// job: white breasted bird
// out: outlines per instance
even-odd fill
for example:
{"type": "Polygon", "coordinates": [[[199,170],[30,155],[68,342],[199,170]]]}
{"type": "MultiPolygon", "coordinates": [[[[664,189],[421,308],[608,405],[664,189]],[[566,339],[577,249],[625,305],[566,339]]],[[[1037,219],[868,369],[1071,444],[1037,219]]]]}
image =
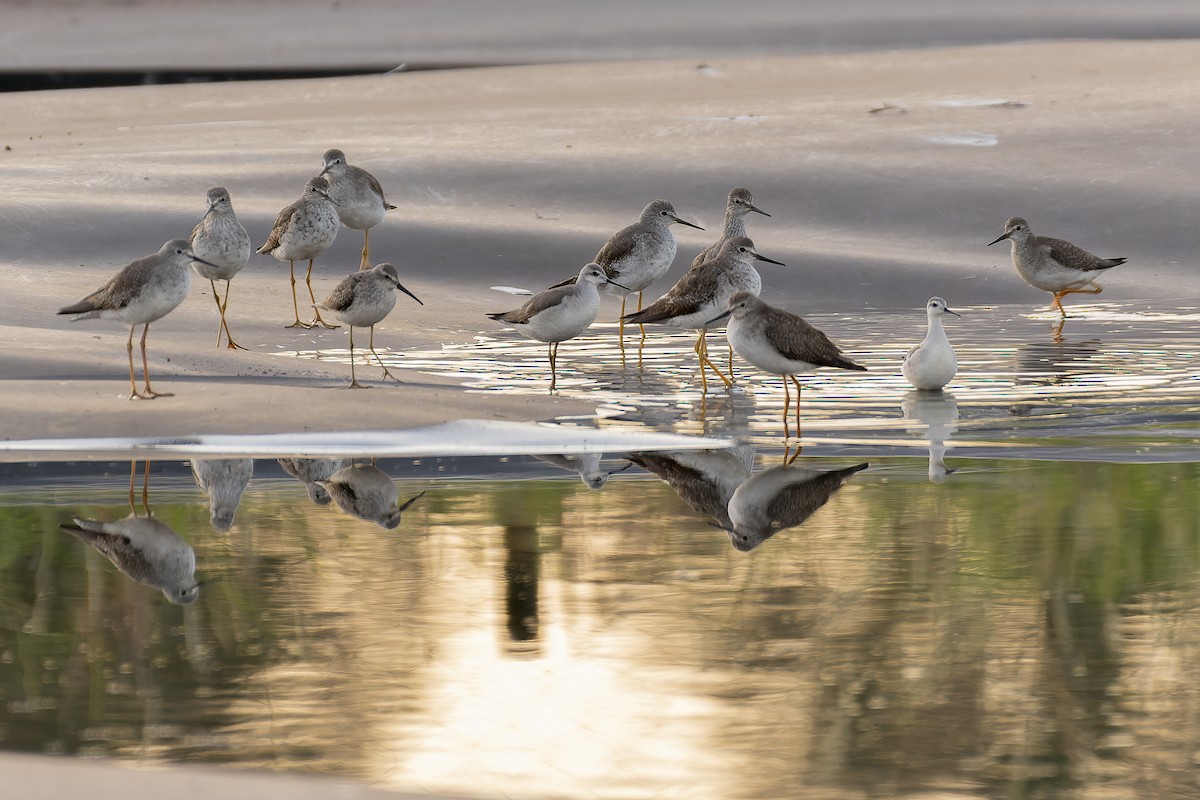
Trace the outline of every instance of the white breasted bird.
{"type": "Polygon", "coordinates": [[[939,391],[956,375],[957,361],[955,352],[946,335],[942,325],[942,315],[949,314],[960,317],[958,313],[950,309],[943,298],[934,296],[928,300],[926,308],[928,323],[927,335],[922,342],[908,351],[903,360],[902,372],[906,380],[916,389],[926,391],[939,391]]]}

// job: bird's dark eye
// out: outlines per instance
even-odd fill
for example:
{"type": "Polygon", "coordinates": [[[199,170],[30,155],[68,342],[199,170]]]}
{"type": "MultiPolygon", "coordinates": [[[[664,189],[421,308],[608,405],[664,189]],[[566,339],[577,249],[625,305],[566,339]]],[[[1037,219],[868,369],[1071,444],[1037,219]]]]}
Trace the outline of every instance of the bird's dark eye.
{"type": "Polygon", "coordinates": [[[740,199],[735,199],[735,204],[743,204],[743,201],[740,199]]]}
{"type": "Polygon", "coordinates": [[[659,213],[663,216],[667,216],[668,214],[669,213],[665,210],[659,213]]]}

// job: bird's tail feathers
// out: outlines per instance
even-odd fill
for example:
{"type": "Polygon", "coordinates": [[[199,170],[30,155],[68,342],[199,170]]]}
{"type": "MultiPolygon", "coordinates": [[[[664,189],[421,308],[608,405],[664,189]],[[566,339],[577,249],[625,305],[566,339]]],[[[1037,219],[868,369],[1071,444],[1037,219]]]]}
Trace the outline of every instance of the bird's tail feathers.
{"type": "Polygon", "coordinates": [[[72,321],[96,318],[101,315],[102,309],[97,308],[92,301],[88,298],[71,305],[61,308],[56,313],[60,315],[78,315],[72,321]]]}

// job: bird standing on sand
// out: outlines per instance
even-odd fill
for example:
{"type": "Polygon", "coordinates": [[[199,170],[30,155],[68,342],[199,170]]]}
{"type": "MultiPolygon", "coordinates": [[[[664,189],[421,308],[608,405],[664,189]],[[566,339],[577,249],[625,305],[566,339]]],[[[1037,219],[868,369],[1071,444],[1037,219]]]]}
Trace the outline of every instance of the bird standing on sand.
{"type": "Polygon", "coordinates": [[[334,204],[328,193],[329,185],[325,178],[318,176],[308,180],[301,198],[279,212],[267,241],[256,252],[270,255],[280,261],[288,260],[291,273],[291,286],[295,318],[294,322],[284,327],[311,328],[318,324],[327,328],[337,327],[324,322],[318,312],[311,323],[303,323],[299,319],[295,288],[294,261],[308,259],[309,263],[305,281],[308,288],[311,303],[316,303],[311,284],[311,276],[315,260],[332,244],[336,236],[339,223],[334,204]]]}
{"type": "Polygon", "coordinates": [[[338,149],[329,149],[323,156],[324,168],[320,174],[329,181],[329,194],[335,202],[338,217],[345,227],[364,231],[364,246],[361,252],[360,270],[369,269],[369,230],[383,221],[386,211],[396,209],[394,205],[387,203],[380,183],[372,174],[356,166],[349,165],[343,152],[338,149]]]}
{"type": "Polygon", "coordinates": [[[60,528],[88,544],[107,558],[120,572],[133,581],[159,589],[171,603],[190,604],[198,597],[200,585],[194,578],[195,558],[193,549],[170,528],[152,517],[132,513],[123,519],[111,522],[104,522],[75,517],[72,524],[60,524],[60,528]]]}
{"type": "Polygon", "coordinates": [[[384,373],[383,377],[399,381],[387,368],[373,346],[373,327],[388,315],[395,306],[396,299],[394,290],[399,289],[422,305],[421,301],[399,282],[397,270],[391,263],[380,263],[370,270],[353,273],[342,280],[325,300],[313,307],[327,310],[349,327],[349,337],[352,380],[348,388],[367,388],[357,382],[354,370],[354,359],[353,328],[367,326],[371,328],[369,349],[375,356],[384,373]]]}
{"type": "Polygon", "coordinates": [[[928,323],[928,332],[923,341],[908,351],[904,358],[902,372],[906,380],[916,389],[926,391],[939,391],[956,375],[957,363],[955,352],[944,331],[941,319],[947,313],[959,317],[958,313],[948,308],[946,301],[940,297],[933,297],[928,300],[926,308],[928,323]]]}
{"type": "Polygon", "coordinates": [[[520,308],[506,312],[488,313],[489,318],[516,326],[517,331],[528,338],[547,343],[551,372],[550,392],[556,389],[556,363],[558,344],[582,333],[593,323],[601,305],[597,287],[612,283],[623,289],[627,288],[609,277],[601,266],[593,262],[584,266],[573,284],[553,287],[536,294],[520,308]]]}
{"type": "Polygon", "coordinates": [[[1093,282],[1103,271],[1125,263],[1126,258],[1100,258],[1065,240],[1034,235],[1026,221],[1018,216],[1007,220],[1003,234],[988,244],[989,247],[1005,239],[1010,239],[1012,260],[1021,278],[1031,286],[1054,294],[1054,303],[1065,320],[1066,314],[1061,301],[1065,295],[1073,293],[1099,294],[1103,288],[1093,282]]]}
{"type": "Polygon", "coordinates": [[[789,406],[788,379],[795,385],[797,392],[795,417],[798,434],[800,427],[800,400],[801,386],[795,375],[812,373],[820,366],[865,372],[864,367],[842,356],[839,348],[823,333],[795,314],[769,305],[755,294],[743,291],[732,296],[726,311],[708,322],[713,325],[728,317],[727,337],[735,352],[751,364],[765,371],[782,377],[785,390],[785,403],[783,415],[786,437],[789,406]]]}
{"type": "Polygon", "coordinates": [[[215,267],[202,262],[193,262],[192,267],[201,277],[209,280],[220,317],[217,344],[220,348],[222,330],[228,340],[227,349],[246,349],[233,340],[227,324],[226,312],[231,282],[234,276],[246,266],[251,252],[251,241],[244,227],[235,214],[229,193],[224,187],[213,187],[207,191],[208,211],[192,231],[190,239],[193,252],[215,267]],[[216,279],[226,281],[226,291],[224,301],[219,297],[215,284],[216,279]]]}
{"type": "Polygon", "coordinates": [[[761,277],[753,266],[755,260],[785,266],[780,262],[763,256],[756,251],[752,241],[746,237],[736,237],[725,242],[718,256],[685,273],[668,292],[644,309],[623,317],[628,322],[647,323],[659,322],[680,328],[699,330],[699,336],[694,349],[700,361],[703,392],[707,392],[706,366],[710,369],[729,387],[732,383],[707,356],[706,331],[728,315],[713,318],[728,306],[729,298],[738,292],[749,292],[757,295],[761,288],[761,277]]]}
{"type": "Polygon", "coordinates": [[[191,283],[190,262],[197,262],[212,267],[216,266],[195,255],[186,239],[174,239],[165,243],[157,253],[137,259],[122,269],[102,287],[75,304],[61,308],[57,314],[75,314],[73,321],[95,318],[115,317],[131,326],[127,346],[131,390],[129,398],[151,399],[172,394],[153,390],[149,379],[146,346],[149,324],[163,317],[182,303],[187,296],[191,283]],[[144,384],[144,393],[138,393],[133,364],[133,338],[135,327],[140,324],[144,326],[141,342],[144,384]]]}
{"type": "Polygon", "coordinates": [[[747,236],[745,218],[751,211],[768,217],[772,216],[753,204],[751,192],[746,188],[736,187],[729,192],[722,233],[719,239],[695,257],[690,268],[695,269],[705,261],[717,256],[726,240],[747,236]]]}

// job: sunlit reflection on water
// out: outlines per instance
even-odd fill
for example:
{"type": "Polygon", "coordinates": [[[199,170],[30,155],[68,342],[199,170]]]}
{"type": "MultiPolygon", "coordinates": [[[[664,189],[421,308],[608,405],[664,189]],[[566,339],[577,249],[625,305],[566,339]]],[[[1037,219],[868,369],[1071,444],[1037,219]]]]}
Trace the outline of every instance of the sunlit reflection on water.
{"type": "MultiPolygon", "coordinates": [[[[155,462],[146,495],[155,517],[193,547],[202,593],[193,605],[173,606],[155,589],[125,577],[100,553],[56,527],[74,516],[114,521],[128,513],[128,464],[15,465],[2,468],[0,562],[0,747],[156,762],[200,762],[335,774],[398,789],[479,797],[753,797],[1194,797],[1200,737],[1200,496],[1197,464],[1111,464],[982,460],[944,485],[928,482],[924,459],[881,459],[834,486],[817,486],[847,461],[803,458],[791,469],[743,444],[739,450],[652,456],[592,491],[563,467],[531,458],[359,462],[385,476],[389,503],[413,501],[394,530],[333,500],[323,505],[272,461],[255,461],[227,533],[212,529],[213,481],[202,492],[185,463],[155,462]],[[753,526],[759,512],[769,535],[745,552],[719,526],[753,526]]],[[[379,475],[351,472],[339,479],[380,491],[379,475]]]]}
{"type": "MultiPolygon", "coordinates": [[[[1028,448],[1046,446],[1092,452],[1092,456],[1186,459],[1200,441],[1195,412],[1200,405],[1200,337],[1192,311],[1134,313],[1112,304],[1075,305],[1059,333],[1054,319],[1040,311],[1013,318],[1010,310],[963,308],[964,318],[946,323],[959,360],[959,373],[947,388],[961,413],[952,446],[998,455],[1016,443],[1028,448]]],[[[618,347],[615,323],[597,323],[587,334],[563,344],[559,349],[558,394],[594,401],[605,425],[644,425],[681,432],[750,437],[762,445],[782,436],[783,393],[781,380],[735,361],[738,385],[729,393],[714,379],[707,396],[702,393],[692,334],[648,326],[646,345],[639,357],[636,327],[628,328],[624,355],[618,347]]],[[[866,311],[858,316],[813,314],[809,318],[869,370],[864,373],[824,370],[803,378],[802,423],[806,446],[863,445],[912,448],[913,440],[895,434],[913,429],[913,421],[899,413],[903,398],[910,390],[898,368],[907,349],[924,335],[922,317],[866,311]]],[[[384,352],[387,366],[460,379],[471,391],[542,394],[548,390],[549,374],[546,346],[502,331],[465,345],[448,345],[436,351],[384,352]]],[[[282,355],[349,363],[345,349],[286,353],[282,355]]],[[[710,334],[710,354],[719,365],[727,362],[723,334],[710,334]]]]}

